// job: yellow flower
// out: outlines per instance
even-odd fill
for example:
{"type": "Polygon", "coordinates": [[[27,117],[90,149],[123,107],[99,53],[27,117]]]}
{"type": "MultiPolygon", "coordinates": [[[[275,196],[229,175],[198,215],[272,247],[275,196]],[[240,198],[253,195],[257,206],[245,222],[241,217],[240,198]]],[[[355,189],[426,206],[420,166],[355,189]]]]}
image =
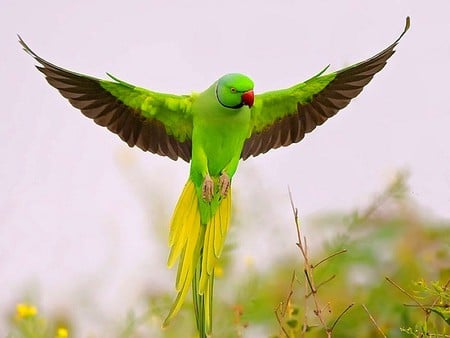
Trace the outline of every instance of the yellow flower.
{"type": "Polygon", "coordinates": [[[69,333],[67,329],[63,327],[60,327],[59,329],[58,327],[55,338],[67,338],[69,335],[69,333]]]}
{"type": "Polygon", "coordinates": [[[18,318],[23,319],[21,318],[26,318],[33,317],[37,315],[37,309],[35,306],[28,304],[23,303],[19,303],[16,307],[16,314],[18,318]]]}

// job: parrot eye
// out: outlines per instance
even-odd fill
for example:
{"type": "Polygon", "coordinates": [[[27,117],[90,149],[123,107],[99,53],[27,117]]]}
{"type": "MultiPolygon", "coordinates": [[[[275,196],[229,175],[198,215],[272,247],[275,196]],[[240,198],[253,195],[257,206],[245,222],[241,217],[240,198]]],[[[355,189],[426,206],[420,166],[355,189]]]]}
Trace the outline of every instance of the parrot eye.
{"type": "Polygon", "coordinates": [[[236,88],[232,87],[230,89],[232,93],[236,93],[237,92],[236,88]]]}

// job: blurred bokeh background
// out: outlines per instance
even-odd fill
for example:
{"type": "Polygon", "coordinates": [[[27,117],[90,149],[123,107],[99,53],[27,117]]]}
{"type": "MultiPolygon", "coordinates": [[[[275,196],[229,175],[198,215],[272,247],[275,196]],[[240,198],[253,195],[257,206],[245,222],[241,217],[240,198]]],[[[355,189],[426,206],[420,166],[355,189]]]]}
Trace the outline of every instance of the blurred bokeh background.
{"type": "MultiPolygon", "coordinates": [[[[254,78],[257,92],[286,87],[307,79],[331,63],[332,71],[372,56],[394,41],[403,29],[405,17],[410,15],[412,26],[386,67],[348,107],[296,145],[243,161],[234,181],[234,218],[226,258],[229,274],[240,276],[245,272],[252,278],[261,273],[275,274],[288,291],[290,278],[274,272],[282,260],[286,271],[299,268],[301,262],[296,245],[296,235],[288,193],[289,185],[311,246],[319,254],[337,236],[356,230],[348,216],[355,210],[365,210],[400,172],[408,172],[401,203],[380,212],[386,219],[401,218],[403,223],[390,223],[399,239],[409,227],[408,218],[423,226],[433,225],[445,232],[450,218],[450,110],[448,102],[450,7],[449,1],[379,1],[370,3],[357,1],[231,1],[225,2],[145,1],[18,1],[2,0],[0,15],[2,49],[0,80],[2,101],[0,191],[0,336],[7,335],[8,319],[16,303],[29,298],[50,316],[62,315],[69,318],[77,336],[110,336],[119,330],[130,310],[143,311],[148,307],[143,295],[173,294],[174,271],[166,270],[167,223],[188,173],[188,164],[128,148],[119,138],[85,118],[48,85],[16,41],[19,33],[36,53],[62,67],[102,78],[107,71],[126,81],[153,90],[180,94],[203,90],[225,72],[242,72],[254,78]],[[297,257],[292,262],[284,257],[297,257]]],[[[449,239],[440,233],[435,239],[444,261],[427,275],[421,270],[405,273],[405,281],[427,276],[437,279],[448,267],[449,239]]],[[[216,293],[220,299],[233,299],[234,290],[217,283],[216,293]]],[[[373,249],[383,257],[395,247],[382,245],[373,249]]],[[[370,272],[354,267],[364,279],[374,277],[370,272]]],[[[159,314],[164,314],[171,301],[169,295],[159,314]]],[[[408,264],[418,258],[410,255],[408,264]]]]}

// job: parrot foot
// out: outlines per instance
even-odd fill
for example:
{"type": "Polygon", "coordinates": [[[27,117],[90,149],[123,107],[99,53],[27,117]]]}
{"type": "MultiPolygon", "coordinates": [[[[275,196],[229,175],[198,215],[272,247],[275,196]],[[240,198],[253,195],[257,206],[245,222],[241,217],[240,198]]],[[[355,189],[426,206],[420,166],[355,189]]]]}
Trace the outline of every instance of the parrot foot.
{"type": "Polygon", "coordinates": [[[208,175],[206,175],[202,185],[202,196],[205,201],[209,203],[210,202],[211,202],[214,191],[214,183],[210,176],[208,175]]]}
{"type": "Polygon", "coordinates": [[[219,190],[222,197],[224,197],[227,195],[230,185],[230,179],[227,173],[223,172],[219,178],[219,190]]]}

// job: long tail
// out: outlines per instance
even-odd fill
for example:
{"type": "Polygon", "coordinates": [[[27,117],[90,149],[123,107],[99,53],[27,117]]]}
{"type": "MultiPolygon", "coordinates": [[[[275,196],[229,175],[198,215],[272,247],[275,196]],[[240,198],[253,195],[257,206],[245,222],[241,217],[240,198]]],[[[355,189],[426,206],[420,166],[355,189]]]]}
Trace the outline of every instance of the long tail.
{"type": "Polygon", "coordinates": [[[169,322],[179,311],[183,303],[189,288],[192,282],[192,288],[197,326],[201,338],[207,337],[212,331],[212,308],[214,273],[214,269],[222,251],[229,224],[231,211],[231,188],[226,197],[219,202],[218,207],[207,224],[202,224],[200,217],[199,202],[193,182],[188,180],[177,204],[171,223],[169,235],[169,245],[171,249],[168,260],[168,266],[172,267],[179,258],[176,288],[178,294],[167,317],[162,326],[167,326],[169,322]]]}

